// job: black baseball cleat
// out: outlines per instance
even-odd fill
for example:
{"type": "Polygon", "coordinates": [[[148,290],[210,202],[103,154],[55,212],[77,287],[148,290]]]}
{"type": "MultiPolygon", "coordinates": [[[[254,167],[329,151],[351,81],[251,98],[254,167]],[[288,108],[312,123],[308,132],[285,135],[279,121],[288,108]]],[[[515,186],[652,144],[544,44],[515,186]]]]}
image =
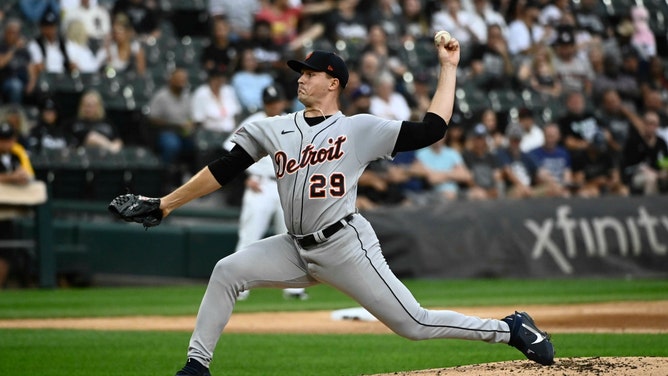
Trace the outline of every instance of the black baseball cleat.
{"type": "Polygon", "coordinates": [[[529,359],[543,365],[550,365],[554,364],[554,347],[550,340],[550,335],[546,332],[540,330],[535,324],[532,318],[525,312],[517,312],[506,317],[502,320],[508,324],[510,329],[510,340],[508,344],[516,348],[520,351],[529,359]]]}
{"type": "Polygon", "coordinates": [[[181,370],[176,373],[176,376],[211,376],[209,369],[200,363],[196,359],[189,358],[184,366],[181,370]]]}

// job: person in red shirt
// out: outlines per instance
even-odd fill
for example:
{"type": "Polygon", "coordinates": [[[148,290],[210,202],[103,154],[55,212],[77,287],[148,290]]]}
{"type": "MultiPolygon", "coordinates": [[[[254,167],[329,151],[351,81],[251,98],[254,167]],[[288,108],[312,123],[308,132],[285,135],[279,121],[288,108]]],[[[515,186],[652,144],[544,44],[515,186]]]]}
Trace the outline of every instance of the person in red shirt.
{"type": "MultiPolygon", "coordinates": [[[[334,5],[332,1],[315,2],[296,7],[291,6],[289,0],[271,0],[259,10],[255,17],[255,22],[262,21],[268,22],[271,26],[274,43],[279,46],[287,46],[296,39],[298,38],[301,32],[300,27],[301,18],[305,16],[314,16],[328,11],[332,9],[334,5]]],[[[316,28],[305,30],[304,33],[312,34],[312,38],[319,35],[323,32],[322,28],[316,28]]]]}

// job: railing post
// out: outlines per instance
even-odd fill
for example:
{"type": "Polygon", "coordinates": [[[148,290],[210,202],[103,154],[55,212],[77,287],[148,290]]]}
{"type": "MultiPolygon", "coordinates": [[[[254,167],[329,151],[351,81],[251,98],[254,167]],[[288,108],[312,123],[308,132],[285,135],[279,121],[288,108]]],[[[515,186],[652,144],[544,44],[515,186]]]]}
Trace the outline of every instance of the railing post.
{"type": "Polygon", "coordinates": [[[56,288],[56,263],[53,245],[52,214],[50,199],[45,202],[35,207],[35,231],[39,270],[39,286],[42,288],[56,288]]]}

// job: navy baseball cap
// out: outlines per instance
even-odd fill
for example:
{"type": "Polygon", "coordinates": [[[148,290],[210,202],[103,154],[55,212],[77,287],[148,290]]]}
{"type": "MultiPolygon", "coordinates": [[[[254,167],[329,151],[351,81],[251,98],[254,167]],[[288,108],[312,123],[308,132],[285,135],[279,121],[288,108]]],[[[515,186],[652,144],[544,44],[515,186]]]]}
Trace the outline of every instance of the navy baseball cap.
{"type": "Polygon", "coordinates": [[[276,85],[270,85],[265,88],[262,93],[262,99],[264,104],[268,104],[286,99],[284,91],[280,86],[276,85]]]}
{"type": "Polygon", "coordinates": [[[53,25],[57,25],[59,20],[57,15],[54,11],[49,8],[46,11],[42,16],[40,20],[40,25],[47,26],[53,25]]]}
{"type": "Polygon", "coordinates": [[[557,45],[575,45],[575,36],[572,27],[558,27],[557,30],[557,37],[553,44],[557,45]]]}
{"type": "Polygon", "coordinates": [[[42,110],[57,110],[57,105],[54,100],[49,98],[45,100],[42,106],[42,110]]]}
{"type": "Polygon", "coordinates": [[[351,100],[356,100],[361,97],[371,97],[372,95],[372,90],[370,86],[366,84],[361,84],[351,95],[351,100]]]}
{"type": "Polygon", "coordinates": [[[291,69],[299,73],[306,69],[312,70],[318,72],[324,72],[339,80],[342,88],[344,88],[347,84],[349,76],[348,70],[344,61],[336,54],[331,52],[316,50],[307,55],[304,61],[290,60],[286,63],[291,69]]]}
{"type": "Polygon", "coordinates": [[[4,122],[0,124],[0,139],[6,140],[9,139],[13,137],[15,133],[14,128],[8,123],[4,122]]]}

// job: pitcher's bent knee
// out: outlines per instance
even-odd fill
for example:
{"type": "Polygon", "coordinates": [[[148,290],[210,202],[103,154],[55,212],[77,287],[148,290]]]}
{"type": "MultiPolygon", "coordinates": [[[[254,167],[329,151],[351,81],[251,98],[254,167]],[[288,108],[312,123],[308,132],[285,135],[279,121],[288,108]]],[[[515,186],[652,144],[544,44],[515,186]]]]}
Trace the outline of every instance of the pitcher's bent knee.
{"type": "Polygon", "coordinates": [[[431,338],[426,331],[424,326],[415,322],[409,321],[393,324],[387,324],[390,329],[396,334],[402,337],[410,340],[415,341],[425,340],[431,338]]]}
{"type": "Polygon", "coordinates": [[[249,270],[245,267],[243,263],[234,262],[230,257],[226,257],[217,262],[212,272],[211,279],[214,279],[222,283],[235,284],[235,285],[243,282],[247,277],[249,270]]]}

